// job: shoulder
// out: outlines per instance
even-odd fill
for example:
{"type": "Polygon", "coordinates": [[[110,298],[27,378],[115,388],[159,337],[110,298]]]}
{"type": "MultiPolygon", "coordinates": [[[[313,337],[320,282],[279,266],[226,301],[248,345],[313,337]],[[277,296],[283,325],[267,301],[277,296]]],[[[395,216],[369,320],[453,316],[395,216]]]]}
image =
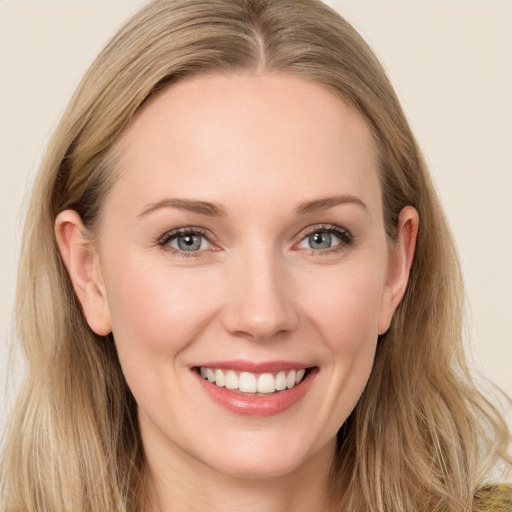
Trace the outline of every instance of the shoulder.
{"type": "Polygon", "coordinates": [[[501,484],[497,485],[487,486],[478,490],[475,495],[474,506],[474,512],[512,512],[512,484],[501,484]]]}

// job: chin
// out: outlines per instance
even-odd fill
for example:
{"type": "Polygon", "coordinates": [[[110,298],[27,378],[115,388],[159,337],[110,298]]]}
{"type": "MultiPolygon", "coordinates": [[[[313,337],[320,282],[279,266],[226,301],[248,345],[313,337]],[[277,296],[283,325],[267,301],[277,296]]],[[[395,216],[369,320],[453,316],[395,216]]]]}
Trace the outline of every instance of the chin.
{"type": "Polygon", "coordinates": [[[248,460],[241,457],[233,457],[222,461],[218,461],[212,468],[218,472],[229,477],[239,479],[263,480],[283,477],[290,475],[299,470],[304,461],[299,458],[291,459],[287,457],[260,457],[257,459],[252,459],[248,460]]]}
{"type": "Polygon", "coordinates": [[[293,435],[280,436],[271,440],[267,433],[253,433],[247,435],[243,441],[239,443],[234,442],[217,453],[211,453],[211,461],[205,461],[211,468],[220,473],[233,478],[250,479],[257,479],[262,480],[283,477],[301,470],[302,466],[311,461],[311,459],[320,456],[331,457],[334,449],[334,443],[326,443],[326,450],[311,445],[305,440],[293,435]]]}

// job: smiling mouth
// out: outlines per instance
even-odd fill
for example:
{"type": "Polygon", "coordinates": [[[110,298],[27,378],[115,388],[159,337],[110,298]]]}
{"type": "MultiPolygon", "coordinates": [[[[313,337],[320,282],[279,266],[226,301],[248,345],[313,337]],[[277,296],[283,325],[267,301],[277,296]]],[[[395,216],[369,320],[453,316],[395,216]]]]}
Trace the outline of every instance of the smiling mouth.
{"type": "Polygon", "coordinates": [[[307,393],[319,372],[319,366],[307,366],[301,363],[294,363],[290,361],[274,361],[260,362],[236,361],[230,361],[205,363],[191,368],[202,388],[213,401],[231,413],[247,417],[260,418],[272,416],[280,414],[298,404],[307,393]]]}
{"type": "Polygon", "coordinates": [[[242,393],[267,395],[272,394],[293,388],[302,382],[306,377],[310,369],[302,368],[276,372],[254,373],[246,371],[240,372],[232,370],[226,370],[218,368],[198,367],[197,371],[201,377],[220,388],[225,388],[230,391],[242,393]]]}

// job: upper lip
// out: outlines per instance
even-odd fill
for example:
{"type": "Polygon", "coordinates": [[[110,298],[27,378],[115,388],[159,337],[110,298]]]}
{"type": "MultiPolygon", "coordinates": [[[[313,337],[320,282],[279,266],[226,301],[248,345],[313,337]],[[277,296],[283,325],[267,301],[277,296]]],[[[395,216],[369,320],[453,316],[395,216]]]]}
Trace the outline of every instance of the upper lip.
{"type": "Polygon", "coordinates": [[[313,367],[314,365],[293,361],[284,361],[282,360],[259,362],[244,360],[228,360],[226,361],[215,361],[202,363],[194,366],[196,368],[202,367],[206,368],[230,370],[254,373],[273,373],[281,371],[304,369],[313,367]]]}

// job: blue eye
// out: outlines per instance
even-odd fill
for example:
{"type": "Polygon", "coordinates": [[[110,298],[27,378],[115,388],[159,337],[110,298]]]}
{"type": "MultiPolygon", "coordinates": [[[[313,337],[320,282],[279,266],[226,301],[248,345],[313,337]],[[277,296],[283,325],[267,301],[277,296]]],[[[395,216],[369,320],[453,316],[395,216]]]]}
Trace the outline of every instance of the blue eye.
{"type": "Polygon", "coordinates": [[[168,233],[160,242],[160,245],[164,246],[168,246],[180,252],[196,252],[205,250],[210,248],[213,246],[206,237],[202,233],[195,231],[181,231],[168,233]]]}
{"type": "Polygon", "coordinates": [[[339,228],[329,227],[320,227],[311,231],[302,239],[298,245],[299,248],[311,249],[317,251],[324,251],[338,246],[349,245],[352,241],[352,237],[348,231],[339,228]]]}
{"type": "Polygon", "coordinates": [[[307,237],[307,242],[310,248],[320,250],[329,248],[336,243],[336,237],[327,232],[317,232],[312,234],[307,237]]]}

